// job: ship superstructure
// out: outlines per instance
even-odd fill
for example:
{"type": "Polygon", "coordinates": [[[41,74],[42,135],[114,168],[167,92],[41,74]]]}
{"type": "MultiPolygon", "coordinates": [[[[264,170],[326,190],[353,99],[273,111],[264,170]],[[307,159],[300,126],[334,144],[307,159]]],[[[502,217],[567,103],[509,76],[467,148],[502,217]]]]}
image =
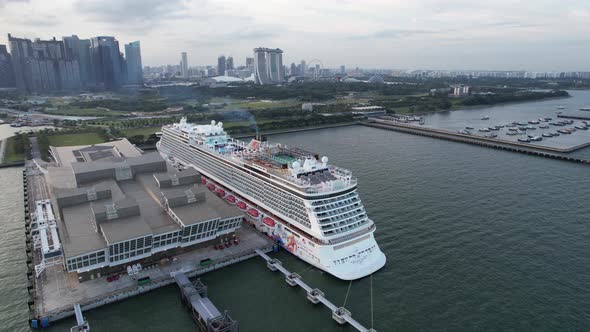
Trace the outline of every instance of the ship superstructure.
{"type": "Polygon", "coordinates": [[[357,181],[350,171],[328,164],[328,158],[299,149],[253,139],[248,143],[230,138],[224,130],[222,122],[203,125],[188,124],[185,117],[179,122],[162,128],[161,140],[156,144],[160,153],[174,163],[187,167],[193,167],[201,173],[209,189],[246,212],[248,220],[261,231],[267,234],[292,253],[309,263],[341,279],[348,280],[361,278],[381,268],[385,263],[385,257],[374,240],[375,225],[368,216],[356,191],[357,181]]]}

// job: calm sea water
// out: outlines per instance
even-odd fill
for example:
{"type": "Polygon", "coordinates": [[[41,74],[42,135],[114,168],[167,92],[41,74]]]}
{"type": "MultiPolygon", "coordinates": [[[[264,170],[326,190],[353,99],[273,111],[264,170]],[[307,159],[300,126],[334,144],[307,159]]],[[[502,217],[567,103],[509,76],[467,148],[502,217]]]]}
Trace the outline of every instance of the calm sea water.
{"type": "MultiPolygon", "coordinates": [[[[377,225],[376,238],[388,260],[387,265],[373,276],[373,325],[371,321],[370,278],[353,281],[346,305],[359,321],[380,331],[449,330],[453,331],[544,330],[590,330],[590,203],[590,167],[582,165],[365,127],[356,126],[272,136],[271,140],[315,151],[330,158],[332,163],[351,169],[359,179],[359,191],[369,215],[377,225]]],[[[220,309],[226,309],[240,321],[241,331],[350,331],[332,321],[327,309],[309,304],[301,290],[288,287],[279,274],[270,272],[261,259],[255,259],[206,275],[202,279],[209,287],[210,296],[220,309]]],[[[1,300],[0,320],[8,331],[26,330],[26,301],[24,287],[24,242],[18,170],[0,170],[0,181],[13,184],[0,193],[3,219],[0,228],[1,300]]],[[[149,294],[85,313],[94,331],[194,331],[194,326],[186,310],[182,308],[175,287],[167,287],[149,294]]],[[[290,270],[299,272],[310,285],[322,289],[333,302],[343,305],[349,284],[335,279],[285,253],[279,253],[278,257],[290,270]]],[[[50,331],[65,331],[74,324],[73,319],[56,324],[50,331]]]]}

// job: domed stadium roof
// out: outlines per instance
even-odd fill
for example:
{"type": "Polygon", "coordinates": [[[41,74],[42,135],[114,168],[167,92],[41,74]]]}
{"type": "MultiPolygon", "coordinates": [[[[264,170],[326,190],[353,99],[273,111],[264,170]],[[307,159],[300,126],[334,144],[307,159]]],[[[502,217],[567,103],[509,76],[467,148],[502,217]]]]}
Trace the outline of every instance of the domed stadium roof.
{"type": "Polygon", "coordinates": [[[370,78],[369,77],[368,83],[382,84],[385,83],[383,78],[382,77],[378,75],[375,75],[370,78]]]}

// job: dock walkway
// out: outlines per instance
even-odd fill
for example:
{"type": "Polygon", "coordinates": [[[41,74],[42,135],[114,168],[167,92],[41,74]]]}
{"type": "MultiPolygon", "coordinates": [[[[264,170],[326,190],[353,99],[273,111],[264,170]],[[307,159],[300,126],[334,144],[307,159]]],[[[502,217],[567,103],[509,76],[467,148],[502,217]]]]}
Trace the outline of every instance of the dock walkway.
{"type": "Polygon", "coordinates": [[[267,267],[272,271],[280,271],[286,278],[286,283],[293,287],[298,286],[304,289],[307,293],[308,300],[314,304],[323,303],[332,313],[332,318],[340,324],[348,323],[358,331],[367,332],[377,332],[373,329],[368,329],[354,319],[349,311],[343,307],[338,307],[325,297],[323,292],[316,288],[315,289],[306,284],[297,273],[293,273],[284,268],[279,260],[271,258],[263,252],[259,250],[255,252],[267,262],[267,267]]]}
{"type": "Polygon", "coordinates": [[[198,279],[192,283],[183,272],[172,273],[172,275],[181,293],[181,297],[183,301],[191,311],[191,315],[198,325],[201,331],[208,332],[239,332],[239,327],[238,322],[230,317],[227,311],[222,314],[208,297],[207,287],[198,279]]]}

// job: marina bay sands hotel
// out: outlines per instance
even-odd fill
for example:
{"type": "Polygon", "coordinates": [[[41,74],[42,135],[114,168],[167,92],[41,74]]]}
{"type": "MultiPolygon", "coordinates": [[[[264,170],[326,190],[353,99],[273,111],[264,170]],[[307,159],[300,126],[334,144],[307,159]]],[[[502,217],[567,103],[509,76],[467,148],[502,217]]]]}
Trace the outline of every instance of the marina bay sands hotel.
{"type": "Polygon", "coordinates": [[[258,47],[260,48],[254,48],[254,61],[256,83],[261,85],[268,84],[281,84],[284,80],[284,70],[282,56],[283,51],[278,48],[274,49],[258,47]]]}

